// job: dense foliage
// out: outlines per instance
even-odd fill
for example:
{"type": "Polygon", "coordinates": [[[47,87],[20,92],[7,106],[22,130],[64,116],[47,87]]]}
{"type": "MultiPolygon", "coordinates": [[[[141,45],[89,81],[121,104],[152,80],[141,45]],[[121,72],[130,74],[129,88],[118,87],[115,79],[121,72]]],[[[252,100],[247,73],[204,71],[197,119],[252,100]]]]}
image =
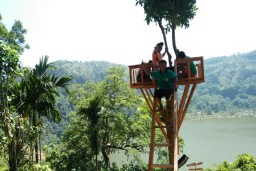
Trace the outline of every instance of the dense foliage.
{"type": "Polygon", "coordinates": [[[225,161],[219,165],[215,166],[215,168],[213,168],[205,169],[205,171],[238,171],[255,171],[256,169],[256,158],[251,155],[247,154],[241,154],[240,156],[239,154],[234,162],[229,162],[225,161]]]}
{"type": "Polygon", "coordinates": [[[47,72],[53,67],[48,62],[48,57],[46,56],[41,58],[39,63],[34,69],[24,68],[19,65],[19,57],[28,46],[23,35],[27,32],[23,27],[21,21],[16,21],[9,32],[1,22],[1,15],[0,18],[0,96],[0,151],[1,155],[0,162],[7,161],[8,164],[4,163],[5,167],[12,171],[23,170],[28,170],[25,168],[30,168],[41,160],[40,137],[43,123],[41,118],[46,117],[51,118],[55,121],[58,121],[62,118],[56,104],[57,102],[56,97],[60,95],[60,89],[62,88],[67,93],[67,88],[68,82],[73,78],[64,76],[59,77],[58,75],[47,72]]]}
{"type": "MultiPolygon", "coordinates": [[[[193,96],[187,115],[187,117],[221,117],[224,115],[225,117],[256,116],[255,112],[256,94],[256,87],[254,83],[256,78],[255,76],[256,72],[256,51],[243,54],[238,54],[227,57],[218,57],[204,60],[206,82],[198,85],[193,96]]],[[[57,73],[65,75],[72,75],[72,73],[76,73],[73,80],[74,85],[75,83],[83,84],[88,82],[92,82],[96,83],[104,79],[107,74],[108,69],[116,65],[106,62],[82,62],[58,61],[53,64],[57,67],[57,73]]],[[[69,102],[64,92],[58,102],[58,106],[62,113],[63,121],[58,124],[50,123],[45,122],[44,126],[49,129],[44,129],[44,136],[42,144],[49,144],[49,142],[58,143],[62,132],[69,123],[67,116],[67,114],[74,110],[74,106],[69,102]]],[[[182,86],[179,89],[179,98],[181,95],[182,86]]],[[[128,80],[127,74],[124,79],[128,80]]]]}
{"type": "Polygon", "coordinates": [[[97,83],[89,82],[82,85],[77,85],[73,88],[72,95],[70,99],[75,106],[76,110],[71,113],[69,117],[71,122],[65,131],[61,142],[60,149],[52,151],[51,155],[47,159],[55,170],[100,170],[104,169],[119,170],[116,164],[110,159],[110,155],[123,150],[125,153],[131,160],[135,158],[138,159],[136,163],[138,163],[129,166],[125,163],[122,167],[131,169],[137,167],[146,168],[146,164],[140,161],[139,152],[145,152],[148,146],[150,133],[150,118],[148,114],[149,110],[145,107],[138,108],[143,102],[141,98],[136,94],[134,90],[130,89],[125,76],[125,68],[118,66],[110,69],[107,73],[106,77],[101,81],[97,83]]]}

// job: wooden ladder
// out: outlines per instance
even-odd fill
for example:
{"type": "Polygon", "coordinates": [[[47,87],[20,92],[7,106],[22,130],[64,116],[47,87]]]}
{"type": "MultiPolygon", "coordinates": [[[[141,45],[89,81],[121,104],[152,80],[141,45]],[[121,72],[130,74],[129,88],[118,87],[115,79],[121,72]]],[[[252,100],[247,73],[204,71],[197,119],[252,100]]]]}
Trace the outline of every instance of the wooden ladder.
{"type": "Polygon", "coordinates": [[[177,160],[178,154],[178,135],[177,131],[178,131],[176,115],[177,115],[177,96],[176,92],[175,92],[173,97],[171,103],[173,103],[174,109],[171,113],[167,113],[165,114],[170,115],[170,121],[165,125],[162,124],[159,117],[158,112],[156,112],[156,107],[157,105],[155,99],[153,102],[152,107],[153,105],[152,116],[151,137],[150,146],[149,158],[148,169],[149,171],[153,171],[154,168],[165,168],[173,171],[177,171],[178,169],[178,164],[177,160]],[[159,148],[160,147],[164,147],[168,148],[168,152],[172,155],[171,159],[169,159],[169,164],[158,164],[154,163],[154,154],[155,148],[159,148]],[[156,142],[155,136],[156,132],[156,129],[161,129],[162,133],[165,138],[166,143],[160,143],[156,142]]]}

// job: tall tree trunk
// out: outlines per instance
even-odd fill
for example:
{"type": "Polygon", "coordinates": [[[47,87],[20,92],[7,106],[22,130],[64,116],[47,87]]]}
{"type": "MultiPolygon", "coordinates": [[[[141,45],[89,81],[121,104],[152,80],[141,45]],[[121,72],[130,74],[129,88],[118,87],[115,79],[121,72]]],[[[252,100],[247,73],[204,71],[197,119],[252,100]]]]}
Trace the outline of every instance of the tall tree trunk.
{"type": "Polygon", "coordinates": [[[165,30],[162,24],[161,18],[159,21],[158,19],[158,24],[161,30],[163,37],[165,45],[165,49],[168,57],[169,66],[172,67],[172,56],[169,52],[169,50],[167,42],[165,30]]]}
{"type": "MultiPolygon", "coordinates": [[[[39,153],[39,149],[38,142],[39,144],[38,139],[38,135],[36,132],[34,141],[35,143],[34,149],[35,155],[35,159],[36,163],[39,163],[39,156],[38,151],[39,153]]],[[[33,112],[33,116],[32,120],[33,128],[35,129],[37,127],[37,123],[36,122],[38,118],[37,119],[38,116],[35,111],[34,109],[33,112]]]]}
{"type": "Polygon", "coordinates": [[[173,48],[175,55],[177,55],[179,51],[177,48],[176,43],[176,34],[175,30],[177,29],[173,28],[172,31],[172,36],[173,48]]]}
{"type": "Polygon", "coordinates": [[[171,30],[172,28],[172,40],[173,48],[175,55],[177,55],[179,51],[177,48],[176,43],[176,34],[175,32],[177,23],[176,22],[176,13],[177,5],[178,1],[176,0],[172,1],[173,5],[171,6],[174,6],[173,11],[173,16],[171,30]]]}
{"type": "Polygon", "coordinates": [[[102,147],[101,150],[103,157],[105,163],[107,167],[109,167],[110,161],[106,151],[106,148],[104,147],[102,147]]]}
{"type": "Polygon", "coordinates": [[[96,159],[95,163],[96,161],[96,171],[98,171],[98,155],[96,153],[95,157],[96,159]]]}
{"type": "Polygon", "coordinates": [[[39,153],[38,155],[39,149],[38,142],[38,138],[36,138],[35,143],[35,155],[36,163],[39,163],[39,153]]]}
{"type": "Polygon", "coordinates": [[[30,152],[29,159],[31,161],[33,161],[33,146],[31,141],[30,143],[30,147],[29,148],[30,152]]]}
{"type": "Polygon", "coordinates": [[[40,130],[39,142],[40,156],[40,160],[39,160],[41,163],[42,159],[42,154],[41,141],[41,132],[40,130]]]}
{"type": "Polygon", "coordinates": [[[9,162],[9,170],[12,171],[18,171],[17,161],[17,157],[15,147],[15,142],[13,142],[13,139],[8,146],[8,151],[9,159],[8,164],[9,162]]]}

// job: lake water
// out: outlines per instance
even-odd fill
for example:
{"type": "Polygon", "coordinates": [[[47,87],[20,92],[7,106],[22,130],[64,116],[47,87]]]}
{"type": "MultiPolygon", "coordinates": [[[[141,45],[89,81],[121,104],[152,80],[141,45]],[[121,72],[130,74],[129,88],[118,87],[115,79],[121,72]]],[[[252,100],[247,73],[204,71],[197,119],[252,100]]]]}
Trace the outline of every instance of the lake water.
{"type": "MultiPolygon", "coordinates": [[[[184,121],[181,127],[179,135],[184,138],[185,142],[185,146],[183,151],[189,158],[186,164],[196,162],[203,162],[203,164],[199,167],[208,168],[215,164],[219,164],[225,161],[229,161],[233,162],[239,154],[247,153],[256,156],[256,118],[240,118],[238,119],[220,119],[198,120],[184,120],[184,121]]],[[[111,156],[111,160],[121,164],[121,160],[125,161],[123,157],[121,157],[125,155],[119,153],[111,156]]],[[[143,156],[145,162],[148,162],[148,153],[143,156]]],[[[183,166],[179,171],[187,171],[187,167],[183,166]]],[[[180,153],[180,157],[183,154],[183,153],[180,153]]]]}
{"type": "MultiPolygon", "coordinates": [[[[204,162],[203,167],[205,168],[211,167],[214,163],[219,165],[223,161],[229,161],[233,162],[239,154],[247,153],[256,156],[256,118],[241,118],[237,119],[220,119],[198,120],[185,120],[182,125],[180,131],[180,136],[184,138],[185,142],[184,153],[191,158],[186,163],[200,162],[204,162]]],[[[186,166],[179,170],[187,170],[186,166]]]]}

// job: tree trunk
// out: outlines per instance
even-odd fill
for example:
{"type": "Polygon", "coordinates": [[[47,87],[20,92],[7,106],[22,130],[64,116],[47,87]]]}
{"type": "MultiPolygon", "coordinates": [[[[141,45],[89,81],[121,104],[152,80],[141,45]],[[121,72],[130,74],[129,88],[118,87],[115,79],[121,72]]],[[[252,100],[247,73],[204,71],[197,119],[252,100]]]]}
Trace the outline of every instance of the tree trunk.
{"type": "Polygon", "coordinates": [[[39,160],[41,163],[42,159],[42,154],[41,141],[41,132],[39,138],[39,142],[40,156],[40,160],[39,160]]]}
{"type": "Polygon", "coordinates": [[[109,167],[110,162],[109,159],[109,158],[107,154],[106,149],[107,148],[103,147],[101,149],[104,161],[107,167],[109,167]]]}
{"type": "Polygon", "coordinates": [[[172,67],[172,57],[170,53],[169,53],[167,41],[164,27],[163,26],[161,20],[158,20],[158,24],[161,30],[163,37],[165,45],[165,49],[168,57],[169,66],[172,67]]]}
{"type": "Polygon", "coordinates": [[[9,170],[12,171],[18,171],[17,161],[17,157],[15,147],[15,143],[12,141],[8,146],[8,151],[9,159],[8,164],[9,162],[9,170]]]}
{"type": "Polygon", "coordinates": [[[176,17],[177,13],[176,15],[177,12],[176,11],[178,2],[179,1],[176,0],[172,1],[172,6],[174,7],[173,10],[173,15],[172,19],[173,18],[171,22],[172,22],[171,26],[172,32],[172,40],[173,48],[175,55],[176,57],[179,51],[177,48],[176,43],[176,36],[175,32],[177,23],[176,21],[176,17]]]}
{"type": "Polygon", "coordinates": [[[36,163],[39,163],[39,154],[38,153],[39,149],[38,142],[38,138],[36,138],[35,143],[35,155],[36,163]]]}
{"type": "Polygon", "coordinates": [[[95,157],[96,155],[95,159],[96,157],[96,171],[98,171],[98,155],[96,153],[95,157]]]}
{"type": "Polygon", "coordinates": [[[177,48],[176,43],[176,37],[175,30],[177,29],[173,28],[172,29],[172,36],[173,48],[175,55],[177,55],[179,51],[177,48]]]}

